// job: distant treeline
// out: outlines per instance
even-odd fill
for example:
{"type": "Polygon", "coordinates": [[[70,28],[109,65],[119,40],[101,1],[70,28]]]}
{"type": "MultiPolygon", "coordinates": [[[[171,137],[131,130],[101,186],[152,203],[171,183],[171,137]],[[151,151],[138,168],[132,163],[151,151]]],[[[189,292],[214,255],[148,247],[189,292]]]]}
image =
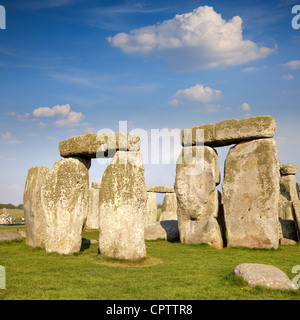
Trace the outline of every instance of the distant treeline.
{"type": "Polygon", "coordinates": [[[0,209],[6,208],[9,209],[23,209],[23,204],[19,204],[18,206],[16,206],[10,203],[8,204],[0,204],[0,209]]]}

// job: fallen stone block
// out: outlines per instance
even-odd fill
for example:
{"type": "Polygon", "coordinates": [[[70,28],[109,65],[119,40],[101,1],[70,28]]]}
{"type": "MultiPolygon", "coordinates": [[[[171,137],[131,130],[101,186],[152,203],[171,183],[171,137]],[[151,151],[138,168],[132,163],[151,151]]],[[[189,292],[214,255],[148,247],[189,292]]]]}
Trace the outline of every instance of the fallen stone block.
{"type": "Polygon", "coordinates": [[[295,289],[295,286],[285,273],[279,269],[271,265],[259,264],[248,263],[244,263],[237,266],[234,270],[234,274],[240,277],[244,280],[248,282],[251,287],[261,286],[266,287],[272,289],[284,289],[288,290],[295,289]]]}

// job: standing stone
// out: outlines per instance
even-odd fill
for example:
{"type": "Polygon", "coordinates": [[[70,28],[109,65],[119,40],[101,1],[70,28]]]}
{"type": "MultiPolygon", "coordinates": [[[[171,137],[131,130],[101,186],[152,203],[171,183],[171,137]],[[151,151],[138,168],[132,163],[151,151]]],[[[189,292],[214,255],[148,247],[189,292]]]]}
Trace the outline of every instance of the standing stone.
{"type": "Polygon", "coordinates": [[[89,177],[88,170],[91,163],[90,159],[80,157],[76,158],[66,158],[56,162],[53,167],[42,186],[42,205],[44,210],[47,227],[47,236],[45,248],[47,252],[56,252],[62,254],[72,254],[80,251],[81,245],[81,234],[84,223],[87,217],[89,189],[89,177]]]}
{"type": "Polygon", "coordinates": [[[37,166],[29,169],[26,181],[24,193],[23,197],[23,201],[25,217],[26,225],[25,223],[26,233],[26,244],[35,247],[44,247],[46,238],[46,226],[45,217],[41,201],[41,189],[42,185],[49,173],[48,167],[42,166],[37,166]]]}
{"type": "Polygon", "coordinates": [[[155,192],[147,192],[147,200],[146,205],[144,211],[144,225],[145,227],[156,222],[157,218],[157,197],[155,192]]]}
{"type": "Polygon", "coordinates": [[[100,207],[99,201],[100,193],[100,189],[92,187],[89,191],[89,202],[87,219],[86,221],[85,228],[91,230],[98,230],[99,228],[100,207]]]}
{"type": "Polygon", "coordinates": [[[217,220],[219,208],[218,193],[216,186],[220,180],[220,174],[218,162],[218,157],[216,151],[210,147],[204,146],[196,146],[192,147],[184,147],[177,161],[175,186],[175,190],[177,198],[177,206],[178,226],[180,234],[180,242],[195,244],[206,243],[215,248],[223,248],[223,243],[220,228],[217,220]],[[195,157],[198,154],[203,155],[195,157]]]}
{"type": "Polygon", "coordinates": [[[113,258],[135,260],[146,257],[146,251],[144,237],[144,220],[143,215],[147,199],[146,184],[145,184],[143,160],[140,152],[130,152],[118,151],[106,169],[103,175],[100,196],[100,214],[99,245],[101,254],[113,258]]]}
{"type": "Polygon", "coordinates": [[[278,213],[279,191],[279,182],[280,176],[278,154],[275,139],[259,139],[248,142],[241,143],[231,148],[227,157],[225,164],[225,175],[223,185],[223,202],[229,247],[239,246],[263,248],[278,248],[278,213]]]}
{"type": "Polygon", "coordinates": [[[293,204],[294,203],[299,201],[298,186],[297,180],[294,174],[287,174],[287,164],[285,167],[281,166],[280,189],[279,212],[279,217],[283,219],[287,219],[292,220],[294,219],[294,215],[293,204]],[[283,167],[285,171],[283,175],[282,167],[283,167]]]}
{"type": "Polygon", "coordinates": [[[176,194],[174,193],[166,193],[163,201],[161,214],[160,217],[159,221],[176,220],[177,220],[177,201],[176,194]]]}
{"type": "Polygon", "coordinates": [[[295,201],[299,201],[298,190],[297,191],[298,187],[297,180],[295,175],[282,175],[280,179],[280,184],[281,194],[284,194],[286,198],[290,201],[294,202],[295,201]]]}

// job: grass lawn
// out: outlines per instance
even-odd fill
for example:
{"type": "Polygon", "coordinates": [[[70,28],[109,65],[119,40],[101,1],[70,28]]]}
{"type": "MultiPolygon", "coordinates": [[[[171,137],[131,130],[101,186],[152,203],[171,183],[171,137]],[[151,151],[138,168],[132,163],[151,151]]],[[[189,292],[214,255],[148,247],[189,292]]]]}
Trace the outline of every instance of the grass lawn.
{"type": "MultiPolygon", "coordinates": [[[[164,240],[146,241],[147,251],[147,259],[138,263],[122,263],[118,261],[106,259],[98,253],[98,244],[83,247],[79,254],[64,256],[55,253],[47,254],[44,249],[28,247],[24,242],[0,243],[0,264],[6,268],[6,290],[0,290],[0,299],[48,299],[80,299],[137,300],[141,299],[168,300],[174,299],[195,300],[210,299],[214,300],[227,299],[272,299],[300,299],[300,290],[288,291],[274,290],[259,288],[251,288],[233,275],[233,268],[243,262],[271,264],[281,269],[292,279],[296,275],[291,273],[292,267],[300,263],[300,244],[293,246],[280,246],[278,250],[264,250],[241,248],[226,248],[219,250],[212,248],[207,245],[189,245],[178,243],[171,243],[164,240]]],[[[88,232],[84,231],[82,236],[87,239],[98,239],[98,232],[88,232]]]]}

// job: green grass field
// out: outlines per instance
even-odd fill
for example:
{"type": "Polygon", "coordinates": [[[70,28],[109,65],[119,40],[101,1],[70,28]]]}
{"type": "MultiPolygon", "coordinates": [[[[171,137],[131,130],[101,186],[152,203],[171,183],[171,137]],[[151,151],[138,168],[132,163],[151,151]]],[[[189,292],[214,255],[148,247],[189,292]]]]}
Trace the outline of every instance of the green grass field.
{"type": "MultiPolygon", "coordinates": [[[[0,290],[0,299],[18,300],[31,299],[68,299],[135,300],[143,299],[166,300],[174,299],[193,300],[253,299],[257,300],[264,299],[268,300],[281,299],[291,300],[300,299],[300,290],[286,291],[257,288],[253,289],[232,274],[236,265],[246,262],[270,264],[282,269],[291,279],[296,275],[291,273],[292,267],[299,264],[300,244],[293,246],[282,246],[277,250],[266,250],[239,248],[226,248],[218,250],[205,245],[189,245],[161,240],[157,241],[146,241],[147,251],[147,259],[138,263],[127,263],[106,259],[98,253],[98,244],[83,247],[80,253],[67,256],[63,256],[55,253],[47,254],[44,249],[28,247],[24,240],[10,243],[0,243],[0,264],[6,268],[6,290],[0,290]]],[[[88,239],[98,239],[98,232],[88,232],[84,231],[82,237],[88,239]]],[[[11,231],[16,231],[17,226],[11,226],[11,231]]]]}

